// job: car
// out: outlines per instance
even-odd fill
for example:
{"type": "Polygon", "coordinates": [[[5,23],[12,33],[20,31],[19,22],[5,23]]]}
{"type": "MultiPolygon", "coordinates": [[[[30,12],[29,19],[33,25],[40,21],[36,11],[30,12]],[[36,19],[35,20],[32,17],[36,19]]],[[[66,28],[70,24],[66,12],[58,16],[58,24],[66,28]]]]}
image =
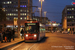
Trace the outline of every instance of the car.
{"type": "Polygon", "coordinates": [[[66,31],[62,31],[63,35],[64,33],[67,34],[70,32],[66,31]]]}
{"type": "Polygon", "coordinates": [[[56,32],[52,30],[51,32],[53,33],[56,32]]]}
{"type": "Polygon", "coordinates": [[[56,32],[61,32],[59,30],[56,32]]]}
{"type": "Polygon", "coordinates": [[[46,30],[45,32],[47,33],[51,31],[46,30]]]}

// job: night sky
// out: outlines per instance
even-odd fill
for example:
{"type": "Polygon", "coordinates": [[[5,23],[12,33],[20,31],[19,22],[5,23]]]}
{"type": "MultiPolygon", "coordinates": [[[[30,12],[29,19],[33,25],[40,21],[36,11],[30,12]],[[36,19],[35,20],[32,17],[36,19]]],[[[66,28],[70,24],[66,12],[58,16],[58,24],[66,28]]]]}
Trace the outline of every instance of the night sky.
{"type": "MultiPolygon", "coordinates": [[[[62,16],[62,12],[66,5],[71,5],[72,2],[75,1],[75,0],[44,0],[43,5],[43,10],[41,11],[47,11],[48,13],[46,15],[48,18],[49,19],[52,21],[57,21],[55,22],[61,23],[62,16]]],[[[40,0],[33,0],[33,6],[36,6],[41,7],[41,2],[38,1],[40,0]]],[[[40,12],[36,12],[35,15],[36,16],[40,16],[39,13],[40,12]]],[[[40,11],[38,9],[36,11],[40,11]]],[[[43,12],[43,16],[44,18],[44,14],[43,12]]],[[[34,9],[33,10],[34,12],[34,9]]]]}

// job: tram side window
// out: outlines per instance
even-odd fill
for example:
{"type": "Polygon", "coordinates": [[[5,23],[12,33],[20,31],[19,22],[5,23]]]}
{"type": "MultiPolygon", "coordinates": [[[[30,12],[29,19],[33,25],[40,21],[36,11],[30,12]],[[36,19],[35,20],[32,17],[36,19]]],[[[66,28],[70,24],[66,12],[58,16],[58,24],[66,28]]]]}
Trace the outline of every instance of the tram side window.
{"type": "Polygon", "coordinates": [[[40,28],[40,32],[45,32],[45,28],[41,27],[40,28]]]}

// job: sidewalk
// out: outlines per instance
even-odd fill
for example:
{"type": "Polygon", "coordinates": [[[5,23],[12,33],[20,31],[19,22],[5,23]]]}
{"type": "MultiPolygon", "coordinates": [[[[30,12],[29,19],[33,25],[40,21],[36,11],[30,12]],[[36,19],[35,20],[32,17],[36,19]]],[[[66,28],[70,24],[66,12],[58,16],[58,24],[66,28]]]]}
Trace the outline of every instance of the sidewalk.
{"type": "Polygon", "coordinates": [[[3,42],[2,44],[0,40],[0,49],[8,47],[12,45],[14,45],[18,43],[20,43],[24,41],[24,39],[19,38],[15,38],[13,42],[13,39],[11,39],[11,42],[3,42]]]}

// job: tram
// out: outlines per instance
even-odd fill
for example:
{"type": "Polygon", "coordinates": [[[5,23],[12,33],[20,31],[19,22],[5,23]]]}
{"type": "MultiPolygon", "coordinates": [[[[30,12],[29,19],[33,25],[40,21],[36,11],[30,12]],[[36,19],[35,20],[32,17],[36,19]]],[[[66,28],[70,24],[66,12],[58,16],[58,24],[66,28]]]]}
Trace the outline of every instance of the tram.
{"type": "Polygon", "coordinates": [[[26,21],[25,22],[25,31],[24,36],[25,42],[35,42],[39,41],[43,38],[45,37],[45,26],[39,23],[38,21],[34,20],[28,20],[26,21]]]}

